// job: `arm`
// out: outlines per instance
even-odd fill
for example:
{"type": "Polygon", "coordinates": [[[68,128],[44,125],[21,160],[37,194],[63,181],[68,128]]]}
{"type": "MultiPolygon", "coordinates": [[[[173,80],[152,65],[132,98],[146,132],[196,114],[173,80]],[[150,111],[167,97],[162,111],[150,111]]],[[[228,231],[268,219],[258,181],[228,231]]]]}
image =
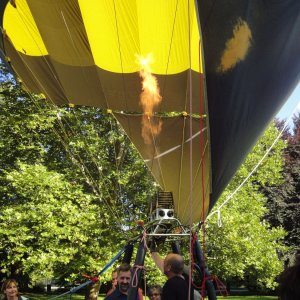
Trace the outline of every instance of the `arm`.
{"type": "Polygon", "coordinates": [[[143,292],[141,288],[139,288],[138,291],[138,298],[139,300],[143,300],[143,292]]]}
{"type": "Polygon", "coordinates": [[[164,274],[163,261],[163,260],[160,256],[158,252],[153,251],[152,253],[151,251],[151,256],[154,262],[161,272],[163,274],[164,274]]]}
{"type": "Polygon", "coordinates": [[[185,264],[184,266],[183,273],[187,275],[188,276],[190,276],[190,267],[189,266],[185,264]]]}

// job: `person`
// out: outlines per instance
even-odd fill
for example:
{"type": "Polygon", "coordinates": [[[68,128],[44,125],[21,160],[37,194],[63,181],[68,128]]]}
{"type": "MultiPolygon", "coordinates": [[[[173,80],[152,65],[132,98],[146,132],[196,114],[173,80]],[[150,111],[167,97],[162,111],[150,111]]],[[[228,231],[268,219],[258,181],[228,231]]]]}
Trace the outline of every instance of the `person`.
{"type": "MultiPolygon", "coordinates": [[[[162,259],[158,252],[157,252],[156,248],[152,248],[151,250],[150,248],[150,252],[152,259],[161,272],[166,275],[164,268],[165,262],[169,255],[169,258],[173,253],[167,255],[165,259],[162,259]]],[[[189,286],[188,281],[189,283],[189,267],[185,265],[183,267],[182,276],[186,282],[187,286],[189,286]]],[[[201,299],[201,295],[200,294],[197,290],[192,287],[191,288],[191,295],[190,299],[193,300],[199,300],[201,299]]],[[[176,254],[176,257],[180,257],[183,260],[181,256],[178,254],[176,254]]],[[[164,300],[163,296],[162,299],[163,300],[164,300]]],[[[184,297],[182,300],[185,299],[184,297]]]]}
{"type": "Polygon", "coordinates": [[[113,270],[112,275],[112,281],[111,279],[112,284],[112,288],[107,292],[106,296],[107,296],[113,293],[117,287],[118,283],[117,279],[118,275],[118,269],[114,269],[116,270],[113,270]]]}
{"type": "Polygon", "coordinates": [[[18,284],[16,280],[14,279],[8,279],[4,281],[2,285],[1,291],[4,295],[4,299],[7,300],[28,300],[25,297],[20,295],[18,288],[18,284]]]}
{"type": "Polygon", "coordinates": [[[162,294],[162,300],[189,300],[189,287],[183,275],[184,265],[184,261],[181,255],[173,253],[169,253],[165,258],[163,262],[163,270],[168,279],[163,287],[162,294]]]}
{"type": "MultiPolygon", "coordinates": [[[[131,277],[132,277],[131,268],[129,264],[123,264],[118,268],[117,275],[117,280],[118,284],[117,287],[110,295],[106,296],[104,300],[127,300],[128,290],[130,285],[131,277]]],[[[137,294],[136,300],[139,300],[139,295],[137,294]]]]}
{"type": "Polygon", "coordinates": [[[287,268],[283,271],[279,277],[279,282],[278,295],[280,300],[293,300],[300,299],[300,255],[297,256],[297,257],[294,265],[287,268]]]}
{"type": "Polygon", "coordinates": [[[148,295],[150,300],[161,300],[162,290],[161,286],[157,285],[153,285],[155,286],[151,286],[149,289],[148,295]]]}

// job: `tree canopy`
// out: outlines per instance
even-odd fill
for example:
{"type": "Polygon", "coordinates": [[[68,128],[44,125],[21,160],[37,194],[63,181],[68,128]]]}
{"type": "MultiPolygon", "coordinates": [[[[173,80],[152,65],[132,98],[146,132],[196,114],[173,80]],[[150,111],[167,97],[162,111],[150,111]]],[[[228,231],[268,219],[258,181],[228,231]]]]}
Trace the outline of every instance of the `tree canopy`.
{"type": "MultiPolygon", "coordinates": [[[[82,273],[93,274],[100,270],[118,251],[128,238],[135,234],[135,220],[148,218],[148,199],[156,189],[154,182],[143,162],[129,140],[109,113],[96,108],[80,107],[58,107],[46,101],[41,96],[28,94],[18,87],[6,71],[3,70],[0,91],[0,206],[0,243],[1,271],[3,275],[22,276],[27,275],[33,283],[48,278],[54,278],[66,281],[80,279],[82,273]]],[[[251,278],[262,287],[274,288],[274,279],[283,267],[278,260],[277,253],[286,251],[280,242],[285,232],[279,227],[270,228],[264,217],[268,212],[264,207],[266,199],[260,190],[261,186],[276,185],[283,182],[280,173],[283,163],[281,152],[285,145],[283,141],[279,141],[251,178],[222,210],[223,227],[217,227],[217,213],[208,221],[207,236],[207,262],[213,273],[226,280],[236,278],[244,280],[251,278]]],[[[272,125],[257,144],[220,199],[216,207],[225,201],[255,166],[276,137],[279,131],[272,125]]],[[[147,276],[148,282],[155,283],[159,274],[153,265],[146,259],[150,269],[147,276]]]]}
{"type": "MultiPolygon", "coordinates": [[[[281,139],[272,149],[267,157],[239,190],[220,210],[222,225],[221,227],[217,212],[208,220],[207,231],[207,249],[208,253],[207,257],[208,265],[211,266],[212,272],[227,281],[244,281],[249,287],[274,288],[276,284],[275,279],[282,269],[282,264],[279,260],[278,253],[285,253],[285,247],[281,244],[286,232],[280,227],[270,228],[269,222],[264,221],[264,216],[269,213],[265,207],[267,199],[260,190],[260,186],[268,184],[277,184],[282,182],[282,177],[280,172],[283,165],[282,152],[286,145],[281,139]]],[[[221,206],[235,191],[244,180],[253,170],[277,137],[279,133],[273,123],[260,139],[222,195],[216,207],[221,206]]]]}
{"type": "Polygon", "coordinates": [[[108,262],[131,235],[129,229],[135,228],[135,220],[144,219],[147,213],[149,195],[153,194],[155,187],[147,169],[127,138],[110,114],[94,108],[80,107],[71,108],[67,107],[58,108],[38,96],[28,94],[18,87],[6,71],[2,78],[0,89],[0,136],[0,210],[1,273],[12,276],[28,275],[33,282],[48,278],[67,280],[80,279],[82,273],[92,274],[100,270],[108,262]]]}
{"type": "MultiPolygon", "coordinates": [[[[295,256],[300,253],[300,217],[299,219],[300,211],[300,113],[296,113],[293,118],[293,130],[286,129],[283,138],[287,143],[287,147],[284,151],[284,166],[282,172],[283,181],[280,185],[272,184],[263,187],[263,191],[266,195],[268,199],[267,206],[270,212],[265,218],[274,226],[282,226],[287,232],[284,242],[290,249],[284,258],[287,264],[293,263],[295,256]]],[[[277,127],[282,128],[284,122],[277,122],[277,127]]]]}

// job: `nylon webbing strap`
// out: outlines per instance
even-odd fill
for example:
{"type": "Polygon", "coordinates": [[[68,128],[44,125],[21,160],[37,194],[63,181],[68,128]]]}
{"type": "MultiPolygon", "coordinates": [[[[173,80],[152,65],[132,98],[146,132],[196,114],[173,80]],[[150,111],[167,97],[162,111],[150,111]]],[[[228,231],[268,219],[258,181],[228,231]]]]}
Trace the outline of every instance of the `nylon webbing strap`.
{"type": "MultiPolygon", "coordinates": [[[[60,295],[56,296],[52,298],[49,299],[52,300],[53,300],[69,294],[72,294],[76,292],[82,288],[88,285],[94,281],[91,280],[89,280],[76,287],[69,289],[71,290],[60,295]]],[[[96,278],[97,277],[104,273],[118,258],[122,255],[126,248],[127,247],[123,247],[115,256],[101,271],[96,274],[96,278]]]]}

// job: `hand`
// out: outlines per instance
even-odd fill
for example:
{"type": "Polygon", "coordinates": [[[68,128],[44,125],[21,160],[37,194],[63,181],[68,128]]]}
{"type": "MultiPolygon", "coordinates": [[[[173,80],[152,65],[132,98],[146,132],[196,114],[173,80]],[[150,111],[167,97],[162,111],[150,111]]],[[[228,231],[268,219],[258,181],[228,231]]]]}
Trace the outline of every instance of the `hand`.
{"type": "Polygon", "coordinates": [[[154,242],[154,239],[150,239],[152,240],[148,241],[147,245],[150,252],[150,253],[155,252],[157,252],[155,240],[154,242]]]}

